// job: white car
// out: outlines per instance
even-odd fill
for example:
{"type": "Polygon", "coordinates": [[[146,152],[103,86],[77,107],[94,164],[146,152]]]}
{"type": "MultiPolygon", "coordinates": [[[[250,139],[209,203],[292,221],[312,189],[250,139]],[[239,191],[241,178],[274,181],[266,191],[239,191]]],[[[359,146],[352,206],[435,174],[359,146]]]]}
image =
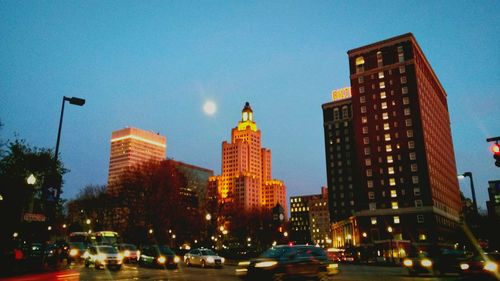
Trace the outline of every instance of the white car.
{"type": "Polygon", "coordinates": [[[201,248],[196,248],[198,249],[193,249],[184,256],[184,261],[187,266],[198,265],[204,268],[207,267],[221,267],[226,260],[222,257],[218,256],[215,252],[209,249],[201,248]]]}
{"type": "Polygon", "coordinates": [[[93,246],[88,249],[83,255],[85,267],[89,267],[92,263],[96,269],[103,267],[107,267],[111,269],[115,269],[117,270],[121,269],[123,261],[123,256],[114,247],[110,246],[106,246],[102,245],[103,246],[93,246]]]}

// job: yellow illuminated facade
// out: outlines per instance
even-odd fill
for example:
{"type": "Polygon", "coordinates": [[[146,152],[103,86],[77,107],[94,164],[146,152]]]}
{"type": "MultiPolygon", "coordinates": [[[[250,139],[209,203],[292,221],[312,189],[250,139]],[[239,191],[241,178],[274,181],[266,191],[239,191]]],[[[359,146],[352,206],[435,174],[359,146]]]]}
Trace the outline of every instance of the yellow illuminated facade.
{"type": "Polygon", "coordinates": [[[231,143],[224,141],[222,144],[222,156],[221,175],[210,178],[209,182],[209,186],[217,196],[219,201],[222,200],[227,203],[232,203],[235,207],[247,210],[262,208],[273,208],[278,202],[286,211],[286,185],[281,181],[272,179],[272,161],[271,150],[261,147],[261,132],[258,128],[254,120],[253,110],[247,101],[242,111],[241,119],[236,127],[232,129],[231,139],[231,143]]]}
{"type": "Polygon", "coordinates": [[[130,127],[112,132],[108,182],[108,187],[109,191],[114,191],[121,177],[127,169],[149,161],[161,161],[165,159],[166,155],[166,137],[162,136],[157,133],[130,127]]]}
{"type": "Polygon", "coordinates": [[[351,89],[350,87],[347,87],[343,88],[335,90],[332,91],[332,99],[333,101],[337,101],[351,98],[351,89]]]}

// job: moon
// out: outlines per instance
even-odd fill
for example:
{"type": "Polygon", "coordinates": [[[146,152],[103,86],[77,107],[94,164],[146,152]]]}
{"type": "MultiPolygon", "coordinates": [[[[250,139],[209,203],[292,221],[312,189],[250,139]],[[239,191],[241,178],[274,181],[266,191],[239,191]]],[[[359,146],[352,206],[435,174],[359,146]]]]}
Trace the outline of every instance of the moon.
{"type": "Polygon", "coordinates": [[[211,101],[206,101],[203,106],[203,110],[205,114],[209,116],[213,116],[215,114],[217,110],[217,106],[216,106],[215,102],[211,101]]]}

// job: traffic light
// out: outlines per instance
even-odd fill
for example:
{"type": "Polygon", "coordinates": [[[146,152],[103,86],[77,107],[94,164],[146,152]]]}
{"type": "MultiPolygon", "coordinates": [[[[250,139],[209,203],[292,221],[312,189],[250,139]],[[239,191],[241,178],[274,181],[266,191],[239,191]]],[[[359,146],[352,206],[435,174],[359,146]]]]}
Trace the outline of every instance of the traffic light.
{"type": "Polygon", "coordinates": [[[493,156],[495,160],[495,165],[498,167],[500,167],[500,144],[496,143],[491,147],[491,149],[494,155],[493,156]]]}

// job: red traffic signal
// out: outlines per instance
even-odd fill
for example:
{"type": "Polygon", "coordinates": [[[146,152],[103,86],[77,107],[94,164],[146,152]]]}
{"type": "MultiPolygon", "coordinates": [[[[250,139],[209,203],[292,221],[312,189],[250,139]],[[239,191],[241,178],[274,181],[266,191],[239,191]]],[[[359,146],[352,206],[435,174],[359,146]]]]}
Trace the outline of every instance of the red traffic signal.
{"type": "Polygon", "coordinates": [[[491,150],[494,154],[493,156],[495,160],[495,165],[498,167],[500,167],[500,144],[496,143],[492,145],[491,150]]]}

